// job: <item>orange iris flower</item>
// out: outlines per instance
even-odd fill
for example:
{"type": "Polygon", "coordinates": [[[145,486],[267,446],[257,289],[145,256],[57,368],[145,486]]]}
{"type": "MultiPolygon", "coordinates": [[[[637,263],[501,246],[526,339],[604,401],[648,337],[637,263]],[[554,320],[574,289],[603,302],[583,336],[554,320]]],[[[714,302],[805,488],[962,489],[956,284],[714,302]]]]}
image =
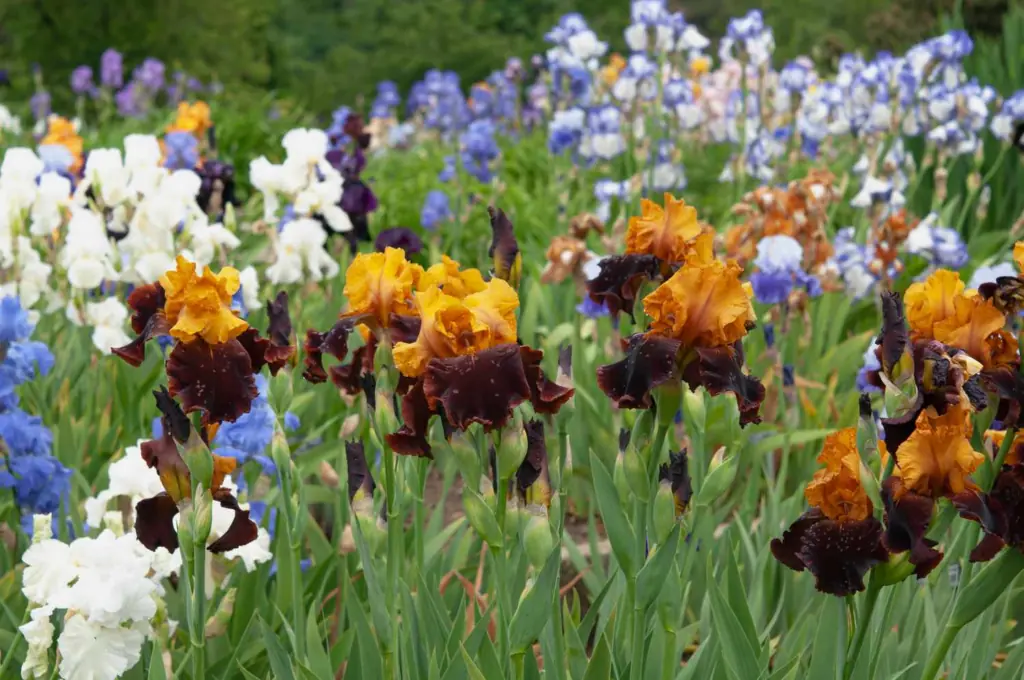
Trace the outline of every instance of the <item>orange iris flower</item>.
{"type": "Polygon", "coordinates": [[[864,520],[872,515],[873,506],[860,481],[860,459],[856,442],[856,427],[850,427],[831,434],[826,439],[816,462],[826,465],[824,469],[817,471],[805,490],[805,496],[809,504],[820,509],[829,519],[839,522],[864,520]]]}
{"type": "Polygon", "coordinates": [[[169,271],[160,279],[166,298],[164,313],[171,324],[170,335],[184,342],[191,342],[198,337],[210,344],[221,344],[237,337],[249,327],[247,323],[234,314],[231,308],[232,295],[240,288],[239,272],[231,267],[224,267],[219,274],[214,274],[209,267],[205,267],[201,276],[197,276],[196,265],[179,255],[176,261],[176,269],[169,271]]]}
{"type": "Polygon", "coordinates": [[[387,328],[392,314],[406,315],[415,314],[416,310],[413,294],[424,273],[421,267],[406,260],[404,250],[389,247],[382,253],[359,254],[348,267],[343,291],[348,301],[348,308],[341,317],[366,316],[371,317],[378,328],[387,328]]]}
{"type": "Polygon", "coordinates": [[[961,407],[950,407],[945,415],[939,416],[927,408],[918,417],[913,434],[895,451],[896,463],[893,474],[899,481],[894,495],[898,499],[907,492],[913,492],[930,498],[949,497],[977,487],[969,477],[983,462],[984,456],[973,449],[969,441],[971,430],[969,410],[961,407]]]}
{"type": "Polygon", "coordinates": [[[750,286],[741,281],[742,267],[734,261],[722,262],[714,258],[712,248],[714,235],[706,232],[697,241],[685,265],[643,300],[645,312],[651,319],[650,329],[653,333],[681,341],[684,346],[715,347],[730,345],[745,336],[755,317],[750,286]]]}
{"type": "Polygon", "coordinates": [[[626,254],[652,254],[664,262],[677,263],[685,262],[697,239],[707,230],[698,221],[696,209],[666,193],[664,197],[665,203],[664,208],[653,202],[646,199],[641,200],[641,215],[630,218],[626,239],[626,254]]]}
{"type": "Polygon", "coordinates": [[[210,106],[201,100],[194,103],[179,102],[175,121],[167,128],[168,132],[177,131],[190,133],[200,139],[212,125],[210,106]]]}
{"type": "Polygon", "coordinates": [[[489,280],[484,290],[469,295],[462,299],[447,294],[437,287],[415,292],[415,299],[421,322],[420,332],[415,343],[396,343],[393,353],[396,366],[407,377],[419,377],[432,358],[449,358],[473,354],[492,347],[517,341],[517,328],[515,312],[519,304],[518,295],[508,283],[500,279],[489,280]]]}
{"type": "Polygon", "coordinates": [[[486,289],[487,285],[480,271],[474,268],[461,269],[459,263],[446,255],[442,255],[442,262],[437,263],[426,269],[419,281],[417,290],[423,291],[432,288],[439,288],[446,294],[458,298],[464,298],[471,294],[480,292],[486,289]]]}

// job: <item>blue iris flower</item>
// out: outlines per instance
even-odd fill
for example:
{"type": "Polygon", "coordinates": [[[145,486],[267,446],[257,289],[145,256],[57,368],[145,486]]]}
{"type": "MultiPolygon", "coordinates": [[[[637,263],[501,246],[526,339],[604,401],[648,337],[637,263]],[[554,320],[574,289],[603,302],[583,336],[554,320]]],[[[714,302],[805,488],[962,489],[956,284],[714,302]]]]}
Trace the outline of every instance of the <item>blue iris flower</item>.
{"type": "Polygon", "coordinates": [[[39,417],[28,414],[18,407],[17,387],[49,372],[54,364],[54,357],[44,343],[28,340],[33,328],[18,298],[7,297],[0,300],[0,376],[0,439],[7,455],[0,459],[0,489],[11,489],[17,506],[27,515],[57,513],[70,491],[71,471],[51,455],[53,435],[39,417]]]}

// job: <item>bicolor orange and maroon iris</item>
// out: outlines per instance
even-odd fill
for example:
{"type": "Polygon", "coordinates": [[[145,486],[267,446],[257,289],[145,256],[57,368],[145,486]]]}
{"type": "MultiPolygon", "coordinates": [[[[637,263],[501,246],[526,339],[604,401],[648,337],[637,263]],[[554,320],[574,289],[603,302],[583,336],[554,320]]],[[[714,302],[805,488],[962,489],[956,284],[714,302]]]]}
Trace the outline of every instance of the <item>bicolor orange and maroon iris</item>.
{"type": "Polygon", "coordinates": [[[1017,345],[1014,337],[1005,329],[1006,317],[994,304],[974,291],[967,291],[957,273],[939,269],[925,281],[912,284],[905,294],[906,310],[912,337],[936,340],[952,347],[961,348],[988,370],[1017,360],[1017,345]]]}
{"type": "Polygon", "coordinates": [[[856,428],[848,428],[829,435],[817,460],[825,467],[818,471],[804,491],[810,507],[779,539],[772,540],[771,549],[775,558],[795,571],[811,571],[818,591],[843,597],[864,590],[864,577],[870,569],[888,559],[888,552],[883,542],[883,525],[873,514],[873,506],[860,481],[860,460],[856,444],[856,428]]]}
{"type": "Polygon", "coordinates": [[[644,299],[644,308],[651,320],[649,331],[632,336],[624,341],[625,359],[598,369],[598,385],[621,408],[649,408],[652,404],[652,390],[683,379],[692,389],[703,385],[712,395],[730,391],[737,399],[743,424],[759,421],[758,410],[764,398],[764,388],[758,380],[742,372],[743,357],[740,342],[754,324],[754,313],[749,286],[740,281],[741,269],[734,261],[722,262],[713,257],[713,234],[705,233],[699,237],[683,266],[664,283],[644,299]]]}
{"type": "Polygon", "coordinates": [[[700,236],[708,231],[698,220],[696,209],[685,202],[666,193],[664,197],[665,207],[646,199],[641,200],[641,215],[630,218],[626,238],[626,255],[652,255],[666,263],[682,263],[687,259],[700,236]]]}
{"type": "Polygon", "coordinates": [[[287,296],[279,296],[267,306],[273,332],[270,340],[264,338],[231,310],[231,297],[238,289],[238,272],[228,267],[216,275],[207,267],[199,274],[194,264],[179,256],[174,270],[170,271],[156,283],[137,288],[129,295],[128,304],[132,311],[131,324],[138,337],[127,345],[112,350],[132,366],[139,366],[145,360],[145,346],[149,339],[168,335],[176,341],[166,361],[166,370],[170,395],[179,399],[186,413],[201,411],[204,426],[213,427],[220,422],[233,421],[249,410],[257,392],[254,376],[266,365],[274,375],[295,352],[290,343],[291,324],[287,317],[287,296]]]}
{"type": "MultiPolygon", "coordinates": [[[[163,433],[160,438],[145,442],[141,446],[141,455],[149,467],[156,470],[165,490],[153,497],[139,501],[136,506],[135,532],[140,542],[152,552],[161,547],[173,552],[179,548],[178,534],[174,526],[174,519],[183,503],[192,497],[191,475],[179,449],[179,444],[189,446],[203,446],[191,429],[190,422],[167,391],[156,391],[155,395],[162,414],[163,433]]],[[[214,466],[209,490],[214,501],[235,513],[228,530],[207,547],[210,552],[221,553],[235,549],[256,539],[258,532],[256,524],[250,519],[248,510],[243,510],[230,490],[224,486],[224,481],[234,470],[237,463],[235,459],[212,454],[214,466]]]]}

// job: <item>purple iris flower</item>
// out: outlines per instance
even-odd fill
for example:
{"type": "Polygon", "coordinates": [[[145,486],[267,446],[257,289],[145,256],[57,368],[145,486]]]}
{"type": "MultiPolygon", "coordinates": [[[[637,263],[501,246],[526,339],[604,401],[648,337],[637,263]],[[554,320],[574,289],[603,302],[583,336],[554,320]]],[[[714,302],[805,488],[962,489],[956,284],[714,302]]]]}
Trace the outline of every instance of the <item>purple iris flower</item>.
{"type": "Polygon", "coordinates": [[[166,67],[160,60],[153,58],[147,58],[134,70],[133,75],[134,79],[145,88],[152,92],[158,91],[163,87],[164,83],[166,67]]]}
{"type": "Polygon", "coordinates": [[[123,57],[118,51],[112,48],[108,48],[102,55],[100,61],[100,78],[102,86],[115,89],[120,88],[123,84],[123,57]]]}
{"type": "Polygon", "coordinates": [[[90,66],[82,65],[74,69],[70,77],[70,83],[72,91],[79,96],[90,92],[93,88],[93,72],[90,66]]]}

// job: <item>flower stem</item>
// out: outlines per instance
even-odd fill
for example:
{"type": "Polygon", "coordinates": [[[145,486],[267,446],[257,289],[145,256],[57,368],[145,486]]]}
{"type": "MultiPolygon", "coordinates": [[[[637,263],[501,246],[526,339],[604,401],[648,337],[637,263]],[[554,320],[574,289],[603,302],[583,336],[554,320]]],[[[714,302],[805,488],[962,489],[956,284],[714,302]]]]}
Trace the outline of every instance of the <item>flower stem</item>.
{"type": "Polygon", "coordinates": [[[946,656],[961,627],[947,624],[941,636],[933,648],[920,680],[933,680],[939,673],[946,656]]]}
{"type": "Polygon", "coordinates": [[[387,522],[387,552],[385,600],[390,622],[391,639],[387,642],[385,658],[388,666],[386,670],[387,677],[400,678],[400,670],[397,662],[398,646],[398,617],[397,606],[398,584],[398,570],[401,548],[401,527],[397,508],[396,467],[397,462],[394,453],[389,446],[383,445],[383,453],[387,522]]]}
{"type": "MultiPolygon", "coordinates": [[[[494,575],[497,581],[495,590],[498,600],[498,628],[497,632],[499,647],[499,658],[504,659],[510,657],[509,628],[509,622],[511,615],[511,604],[508,586],[507,559],[504,543],[490,548],[495,567],[494,575]]],[[[507,500],[507,492],[509,484],[508,479],[499,479],[497,491],[497,520],[502,541],[506,540],[507,500]]]]}
{"type": "MultiPolygon", "coordinates": [[[[630,678],[636,680],[643,678],[643,662],[644,634],[645,624],[644,611],[639,605],[636,598],[636,574],[629,576],[629,600],[633,607],[632,636],[630,678]]],[[[646,560],[646,509],[639,499],[634,499],[634,530],[636,534],[636,542],[637,564],[642,565],[646,560]]]]}
{"type": "Polygon", "coordinates": [[[848,649],[844,675],[844,680],[849,680],[852,676],[863,645],[869,629],[869,625],[881,590],[881,586],[877,579],[872,576],[869,582],[863,606],[859,617],[856,622],[854,636],[848,649]]]}
{"type": "Polygon", "coordinates": [[[197,542],[194,547],[193,568],[190,574],[193,578],[192,596],[193,600],[192,626],[190,628],[190,637],[192,653],[193,680],[198,680],[206,677],[205,658],[205,604],[206,596],[205,579],[206,549],[205,542],[197,542]]]}
{"type": "Polygon", "coordinates": [[[679,667],[679,663],[680,659],[676,652],[676,648],[677,636],[675,631],[666,626],[665,631],[666,638],[664,643],[661,676],[662,680],[673,680],[676,672],[679,667]]]}

